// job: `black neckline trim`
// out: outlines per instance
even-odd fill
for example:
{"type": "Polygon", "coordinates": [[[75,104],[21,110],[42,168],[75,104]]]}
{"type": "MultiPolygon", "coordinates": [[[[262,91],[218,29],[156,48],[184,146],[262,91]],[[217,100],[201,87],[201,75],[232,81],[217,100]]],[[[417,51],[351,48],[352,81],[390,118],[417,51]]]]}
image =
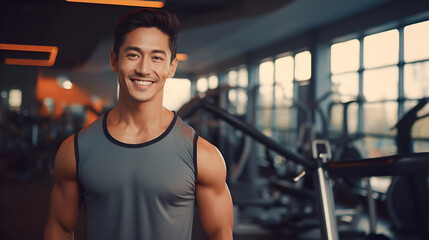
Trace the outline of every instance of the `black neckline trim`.
{"type": "Polygon", "coordinates": [[[108,140],[109,140],[113,143],[120,146],[130,148],[138,148],[147,146],[155,143],[163,139],[172,129],[177,119],[177,115],[175,111],[173,111],[174,115],[173,119],[168,128],[159,136],[147,142],[134,144],[121,142],[111,136],[107,128],[107,117],[110,112],[110,110],[104,114],[102,124],[103,129],[104,133],[108,140]]]}

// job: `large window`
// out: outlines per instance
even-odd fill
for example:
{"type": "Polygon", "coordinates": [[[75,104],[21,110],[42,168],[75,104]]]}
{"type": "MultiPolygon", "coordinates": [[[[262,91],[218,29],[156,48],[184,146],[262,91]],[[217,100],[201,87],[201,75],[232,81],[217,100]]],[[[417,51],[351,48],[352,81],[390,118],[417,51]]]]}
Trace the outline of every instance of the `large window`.
{"type": "Polygon", "coordinates": [[[191,97],[191,83],[189,79],[181,78],[170,78],[172,79],[167,79],[164,89],[163,105],[168,109],[176,111],[180,109],[183,105],[189,101],[191,97]]]}
{"type": "Polygon", "coordinates": [[[259,83],[257,86],[256,113],[257,119],[257,127],[270,136],[281,142],[289,144],[293,147],[297,136],[297,120],[296,122],[297,110],[294,101],[294,84],[311,79],[311,54],[308,50],[294,54],[284,54],[279,56],[274,59],[264,59],[259,65],[259,83]]]}
{"type": "Polygon", "coordinates": [[[247,92],[248,82],[248,69],[244,66],[235,69],[231,69],[228,73],[227,78],[227,83],[231,88],[228,90],[227,95],[229,105],[228,109],[231,113],[241,115],[245,114],[247,109],[248,96],[247,92]]]}
{"type": "Polygon", "coordinates": [[[219,83],[218,75],[212,74],[207,77],[202,77],[198,78],[196,84],[197,92],[200,93],[204,93],[210,89],[214,89],[218,87],[219,83]]]}
{"type": "MultiPolygon", "coordinates": [[[[404,96],[408,99],[417,99],[425,97],[429,97],[429,21],[427,21],[405,26],[404,31],[404,81],[404,96]]],[[[414,140],[414,151],[420,152],[425,151],[429,151],[429,116],[416,122],[412,130],[412,136],[414,140]]],[[[404,110],[407,111],[417,103],[414,101],[410,101],[404,105],[404,110]]],[[[429,107],[428,105],[418,113],[419,116],[423,116],[429,114],[429,107]]]]}
{"type": "Polygon", "coordinates": [[[213,89],[217,88],[219,83],[218,83],[219,81],[217,75],[210,75],[207,80],[208,82],[208,87],[209,89],[213,89]]]}
{"type": "MultiPolygon", "coordinates": [[[[331,114],[331,132],[341,132],[343,124],[343,112],[347,102],[360,99],[352,104],[348,104],[349,108],[347,109],[349,130],[348,134],[358,133],[362,138],[359,145],[364,156],[373,157],[395,153],[397,151],[395,137],[397,132],[394,127],[402,115],[417,103],[417,99],[429,96],[429,21],[426,21],[369,35],[359,38],[337,43],[331,45],[331,79],[333,92],[339,102],[332,107],[331,114]]],[[[414,151],[422,151],[429,146],[429,132],[424,130],[429,129],[429,122],[427,118],[417,122],[413,129],[414,145],[414,151]]]]}
{"type": "Polygon", "coordinates": [[[209,89],[209,85],[208,80],[206,77],[202,77],[198,79],[196,83],[197,92],[200,93],[204,93],[209,89]]]}
{"type": "Polygon", "coordinates": [[[20,111],[22,102],[22,91],[19,89],[12,89],[10,90],[9,91],[9,95],[8,102],[10,110],[12,110],[18,112],[20,111]]]}

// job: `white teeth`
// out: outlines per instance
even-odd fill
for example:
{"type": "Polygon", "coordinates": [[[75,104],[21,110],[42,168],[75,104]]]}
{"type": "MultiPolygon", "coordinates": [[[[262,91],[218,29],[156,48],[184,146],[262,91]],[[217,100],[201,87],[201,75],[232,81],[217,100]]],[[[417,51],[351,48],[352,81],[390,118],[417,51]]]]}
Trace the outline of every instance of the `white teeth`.
{"type": "Polygon", "coordinates": [[[134,80],[134,82],[140,85],[150,85],[154,82],[148,81],[134,80]]]}

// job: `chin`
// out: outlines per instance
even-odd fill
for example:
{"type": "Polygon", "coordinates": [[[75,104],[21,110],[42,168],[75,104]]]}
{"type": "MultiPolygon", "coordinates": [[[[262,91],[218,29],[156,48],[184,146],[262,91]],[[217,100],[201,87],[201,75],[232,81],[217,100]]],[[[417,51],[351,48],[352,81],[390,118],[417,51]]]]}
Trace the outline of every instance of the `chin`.
{"type": "Polygon", "coordinates": [[[136,102],[146,102],[154,98],[155,97],[151,94],[150,94],[147,92],[141,93],[143,92],[131,92],[129,96],[130,98],[131,99],[136,102]]]}
{"type": "Polygon", "coordinates": [[[129,95],[129,99],[134,102],[139,103],[143,103],[151,101],[156,101],[158,95],[156,93],[148,92],[130,92],[129,95]]]}
{"type": "Polygon", "coordinates": [[[152,99],[150,98],[143,98],[139,97],[141,98],[136,97],[132,97],[132,100],[138,103],[143,103],[148,102],[152,99]]]}

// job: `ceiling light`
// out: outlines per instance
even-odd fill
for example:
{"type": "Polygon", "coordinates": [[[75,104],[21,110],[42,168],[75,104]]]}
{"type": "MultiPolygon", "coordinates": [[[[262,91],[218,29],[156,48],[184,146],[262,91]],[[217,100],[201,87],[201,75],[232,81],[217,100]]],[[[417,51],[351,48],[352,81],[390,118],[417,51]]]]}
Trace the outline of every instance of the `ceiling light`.
{"type": "Polygon", "coordinates": [[[65,89],[71,89],[72,87],[72,82],[69,80],[67,80],[63,82],[62,87],[65,89]]]}
{"type": "Polygon", "coordinates": [[[65,1],[72,2],[85,3],[100,4],[117,5],[130,6],[141,7],[162,8],[164,5],[164,1],[157,1],[131,0],[67,0],[65,1]]]}
{"type": "Polygon", "coordinates": [[[58,48],[55,46],[47,46],[31,45],[9,44],[0,44],[0,50],[24,51],[31,52],[48,52],[49,54],[49,59],[45,60],[33,59],[8,58],[5,58],[5,64],[14,65],[19,65],[42,66],[53,66],[55,62],[58,51],[58,48]]]}
{"type": "Polygon", "coordinates": [[[61,76],[57,76],[57,84],[61,87],[65,89],[71,89],[73,85],[72,83],[67,76],[63,75],[59,75],[61,76]]]}

